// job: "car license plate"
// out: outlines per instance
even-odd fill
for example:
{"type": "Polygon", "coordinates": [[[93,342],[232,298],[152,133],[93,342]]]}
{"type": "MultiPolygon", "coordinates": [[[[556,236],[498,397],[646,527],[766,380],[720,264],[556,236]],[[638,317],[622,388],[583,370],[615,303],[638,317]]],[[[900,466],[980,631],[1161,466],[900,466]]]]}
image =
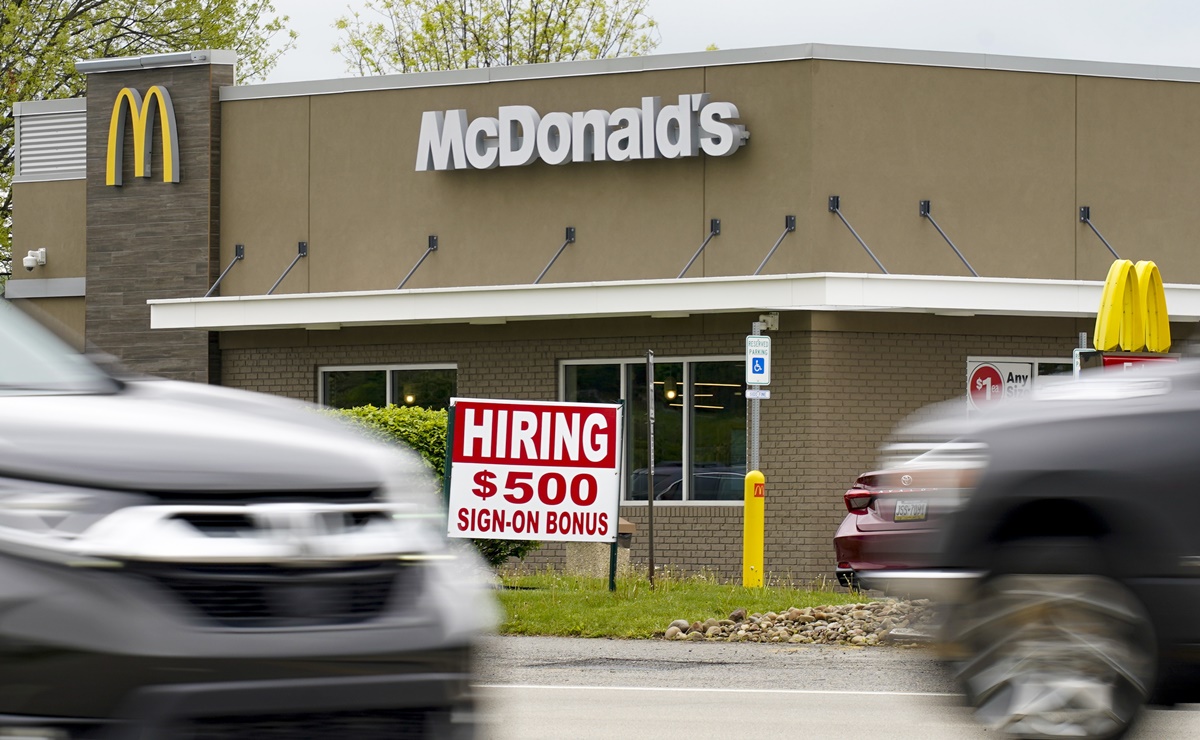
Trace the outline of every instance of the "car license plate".
{"type": "Polygon", "coordinates": [[[894,521],[898,522],[915,521],[925,521],[927,517],[927,501],[903,500],[897,500],[895,510],[894,521]]]}

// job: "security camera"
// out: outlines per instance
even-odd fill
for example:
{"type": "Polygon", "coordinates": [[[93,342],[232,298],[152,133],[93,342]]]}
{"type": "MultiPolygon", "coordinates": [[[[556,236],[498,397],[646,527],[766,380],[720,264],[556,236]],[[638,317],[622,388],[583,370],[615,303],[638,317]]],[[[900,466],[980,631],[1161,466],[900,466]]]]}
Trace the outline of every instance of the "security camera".
{"type": "Polygon", "coordinates": [[[32,271],[35,267],[46,264],[46,248],[41,248],[37,250],[30,250],[26,256],[22,259],[22,263],[27,271],[32,271]]]}

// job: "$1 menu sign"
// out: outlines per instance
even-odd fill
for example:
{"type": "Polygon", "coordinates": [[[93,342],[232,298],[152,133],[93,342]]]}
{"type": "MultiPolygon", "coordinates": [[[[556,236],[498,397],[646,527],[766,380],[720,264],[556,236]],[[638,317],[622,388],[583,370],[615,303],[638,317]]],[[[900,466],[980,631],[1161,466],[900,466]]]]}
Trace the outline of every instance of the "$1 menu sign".
{"type": "Polygon", "coordinates": [[[448,536],[470,538],[614,542],[617,534],[621,451],[621,406],[605,404],[548,403],[455,398],[449,501],[448,536]]]}

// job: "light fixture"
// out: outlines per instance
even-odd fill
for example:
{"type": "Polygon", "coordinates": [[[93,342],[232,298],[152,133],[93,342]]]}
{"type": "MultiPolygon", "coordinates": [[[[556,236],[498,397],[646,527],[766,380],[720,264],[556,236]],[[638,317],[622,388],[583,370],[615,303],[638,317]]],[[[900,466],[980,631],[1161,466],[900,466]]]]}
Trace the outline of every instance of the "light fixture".
{"type": "Polygon", "coordinates": [[[415,396],[410,394],[405,396],[405,404],[412,405],[415,401],[415,396]]]}
{"type": "Polygon", "coordinates": [[[676,390],[670,389],[665,392],[667,400],[674,400],[677,396],[676,390]]]}

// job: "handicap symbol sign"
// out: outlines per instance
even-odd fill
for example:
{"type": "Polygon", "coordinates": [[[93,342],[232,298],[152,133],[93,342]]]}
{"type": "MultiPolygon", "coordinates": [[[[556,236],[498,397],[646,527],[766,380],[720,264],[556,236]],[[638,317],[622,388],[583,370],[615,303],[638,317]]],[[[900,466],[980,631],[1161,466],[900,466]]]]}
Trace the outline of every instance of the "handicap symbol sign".
{"type": "Polygon", "coordinates": [[[761,374],[765,373],[765,359],[760,357],[756,357],[752,359],[752,374],[761,374]]]}

